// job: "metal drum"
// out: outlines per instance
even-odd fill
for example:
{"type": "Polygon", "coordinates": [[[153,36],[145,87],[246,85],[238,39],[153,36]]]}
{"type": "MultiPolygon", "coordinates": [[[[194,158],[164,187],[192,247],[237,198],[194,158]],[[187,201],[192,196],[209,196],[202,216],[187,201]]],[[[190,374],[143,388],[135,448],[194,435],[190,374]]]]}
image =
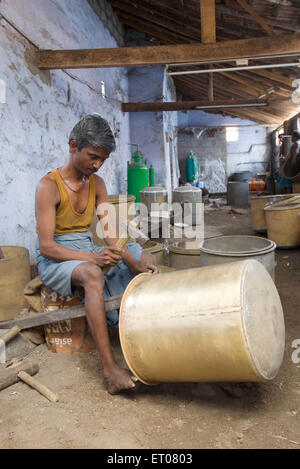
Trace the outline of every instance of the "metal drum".
{"type": "Polygon", "coordinates": [[[202,189],[192,186],[182,186],[173,190],[172,197],[172,203],[175,204],[176,203],[181,205],[183,209],[183,213],[177,213],[176,208],[174,211],[175,215],[174,219],[174,223],[178,222],[181,223],[183,222],[189,225],[194,226],[203,222],[202,215],[202,189]]]}
{"type": "Polygon", "coordinates": [[[227,185],[227,204],[236,207],[244,207],[249,205],[249,184],[246,182],[239,182],[229,181],[227,185]]]}
{"type": "Polygon", "coordinates": [[[274,242],[264,238],[254,236],[236,235],[231,236],[224,236],[216,237],[204,240],[200,248],[201,253],[200,260],[200,266],[204,266],[229,263],[236,261],[244,260],[248,258],[254,259],[258,261],[267,269],[273,280],[275,279],[275,253],[276,245],[274,242]]]}
{"type": "Polygon", "coordinates": [[[149,274],[141,274],[133,279],[127,288],[122,298],[119,327],[122,350],[127,364],[136,377],[144,383],[152,385],[162,382],[218,382],[225,381],[234,382],[269,381],[275,377],[282,363],[285,341],[283,312],[279,296],[273,281],[262,265],[253,259],[229,264],[153,275],[149,274]]]}
{"type": "Polygon", "coordinates": [[[168,196],[167,190],[165,188],[158,186],[154,186],[152,187],[146,187],[140,191],[140,202],[147,208],[149,216],[153,212],[157,212],[167,210],[168,196]],[[160,204],[160,207],[156,207],[155,204],[160,204]]]}

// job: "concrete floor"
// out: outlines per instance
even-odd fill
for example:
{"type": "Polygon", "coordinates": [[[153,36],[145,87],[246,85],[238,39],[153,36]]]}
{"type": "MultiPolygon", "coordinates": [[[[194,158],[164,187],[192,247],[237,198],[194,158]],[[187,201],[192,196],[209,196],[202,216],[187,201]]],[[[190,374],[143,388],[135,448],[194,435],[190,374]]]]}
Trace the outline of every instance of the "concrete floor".
{"type": "MultiPolygon", "coordinates": [[[[7,448],[157,448],[162,449],[167,448],[186,449],[197,448],[300,448],[300,364],[292,362],[292,342],[300,337],[299,305],[300,301],[300,249],[277,252],[276,282],[283,305],[286,324],[286,346],[284,360],[279,373],[273,382],[261,384],[195,384],[163,384],[153,387],[143,386],[132,395],[111,396],[106,392],[96,352],[68,356],[51,353],[44,344],[39,346],[29,355],[40,363],[39,380],[51,388],[61,399],[54,405],[23,383],[19,383],[2,391],[0,403],[0,448],[7,448]]],[[[239,215],[217,210],[206,213],[205,220],[213,232],[214,228],[224,234],[252,234],[249,213],[239,215]]],[[[113,347],[118,360],[122,362],[120,348],[116,340],[113,347]]]]}

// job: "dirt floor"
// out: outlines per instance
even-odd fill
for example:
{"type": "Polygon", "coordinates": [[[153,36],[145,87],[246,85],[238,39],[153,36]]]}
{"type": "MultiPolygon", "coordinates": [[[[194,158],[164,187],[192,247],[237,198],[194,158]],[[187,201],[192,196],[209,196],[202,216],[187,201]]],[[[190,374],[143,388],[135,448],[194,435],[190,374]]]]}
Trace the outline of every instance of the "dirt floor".
{"type": "MultiPolygon", "coordinates": [[[[153,387],[142,386],[139,390],[130,395],[111,396],[106,392],[96,352],[69,356],[51,353],[43,343],[29,355],[40,363],[39,381],[50,387],[59,397],[60,401],[54,405],[22,382],[1,391],[0,404],[0,448],[95,448],[122,449],[127,448],[146,449],[234,448],[300,448],[300,365],[292,362],[292,342],[300,337],[300,318],[299,314],[300,296],[300,249],[277,251],[276,283],[282,300],[286,323],[286,346],[284,360],[279,373],[273,382],[261,384],[163,384],[153,387]]],[[[205,222],[213,231],[214,227],[223,234],[252,234],[250,213],[234,214],[218,209],[206,213],[205,222]]],[[[120,348],[116,340],[114,350],[118,360],[122,361],[120,348]]]]}

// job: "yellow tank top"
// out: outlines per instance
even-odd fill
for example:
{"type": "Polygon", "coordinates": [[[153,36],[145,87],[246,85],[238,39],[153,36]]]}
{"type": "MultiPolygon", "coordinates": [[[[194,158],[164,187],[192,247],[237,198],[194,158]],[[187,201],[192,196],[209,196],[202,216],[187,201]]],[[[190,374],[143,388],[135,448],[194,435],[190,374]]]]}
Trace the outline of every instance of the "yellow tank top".
{"type": "Polygon", "coordinates": [[[81,214],[74,210],[68,193],[64,185],[58,170],[56,169],[51,171],[55,179],[60,195],[60,204],[56,214],[56,227],[54,236],[60,236],[68,233],[81,232],[89,231],[94,214],[96,197],[94,175],[89,176],[89,194],[87,206],[84,212],[81,214]]]}

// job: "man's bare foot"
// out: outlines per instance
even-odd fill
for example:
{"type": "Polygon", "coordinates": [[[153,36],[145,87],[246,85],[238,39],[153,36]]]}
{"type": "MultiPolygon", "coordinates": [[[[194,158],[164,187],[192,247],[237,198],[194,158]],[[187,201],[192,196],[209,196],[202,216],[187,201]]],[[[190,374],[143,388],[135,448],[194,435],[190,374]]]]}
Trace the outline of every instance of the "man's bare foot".
{"type": "Polygon", "coordinates": [[[138,379],[128,370],[117,367],[104,374],[104,377],[107,383],[107,389],[109,393],[113,395],[135,388],[138,379]]]}

